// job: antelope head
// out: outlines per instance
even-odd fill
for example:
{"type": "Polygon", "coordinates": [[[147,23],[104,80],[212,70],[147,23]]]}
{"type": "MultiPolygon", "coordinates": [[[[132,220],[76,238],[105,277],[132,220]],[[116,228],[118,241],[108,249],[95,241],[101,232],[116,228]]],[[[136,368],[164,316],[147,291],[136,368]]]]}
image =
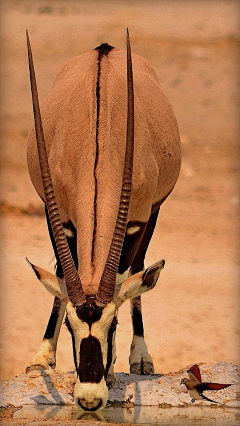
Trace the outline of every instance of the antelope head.
{"type": "Polygon", "coordinates": [[[151,289],[155,286],[161,270],[164,266],[165,261],[160,261],[147,269],[129,277],[122,283],[116,286],[116,280],[122,247],[126,230],[132,183],[133,155],[134,149],[134,95],[131,53],[129,36],[127,31],[127,90],[128,94],[127,111],[127,127],[125,161],[119,206],[115,229],[107,259],[96,294],[85,294],[78,271],[76,269],[67,241],[60,217],[55,197],[45,144],[32,56],[28,33],[27,38],[30,76],[36,136],[40,166],[47,210],[63,273],[64,278],[60,279],[52,274],[35,265],[31,264],[37,277],[50,293],[65,302],[67,315],[66,323],[72,337],[73,352],[77,378],[74,394],[76,404],[86,411],[94,411],[105,406],[108,398],[107,377],[109,370],[114,359],[113,350],[117,320],[118,309],[125,300],[139,295],[151,289]]]}

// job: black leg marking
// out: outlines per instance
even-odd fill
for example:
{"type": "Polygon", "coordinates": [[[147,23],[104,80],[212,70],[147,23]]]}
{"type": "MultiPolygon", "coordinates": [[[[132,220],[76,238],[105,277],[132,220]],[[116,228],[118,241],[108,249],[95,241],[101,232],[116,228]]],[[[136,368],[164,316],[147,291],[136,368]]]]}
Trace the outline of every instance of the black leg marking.
{"type": "MultiPolygon", "coordinates": [[[[147,351],[147,347],[142,353],[140,351],[140,358],[142,359],[137,358],[137,361],[134,360],[135,357],[131,358],[133,354],[136,349],[137,342],[139,338],[144,338],[144,330],[142,314],[141,301],[141,295],[132,299],[131,300],[131,311],[133,331],[133,341],[131,346],[130,365],[130,372],[136,374],[153,374],[154,370],[152,360],[147,351]]],[[[134,274],[143,270],[144,268],[144,263],[145,255],[153,233],[156,223],[159,211],[159,207],[150,217],[148,222],[138,250],[131,265],[131,273],[134,274]]],[[[138,350],[141,351],[141,345],[138,350]]]]}
{"type": "MultiPolygon", "coordinates": [[[[63,224],[64,229],[69,229],[71,233],[74,236],[70,237],[66,235],[70,250],[77,270],[78,268],[77,247],[77,236],[76,229],[72,223],[70,220],[67,224],[63,224]]],[[[52,244],[54,252],[56,259],[56,274],[61,280],[63,277],[63,272],[62,268],[58,254],[56,244],[53,235],[47,210],[46,205],[45,207],[45,211],[48,228],[49,234],[52,244]]]]}
{"type": "Polygon", "coordinates": [[[131,273],[134,274],[143,270],[144,266],[144,261],[147,249],[149,244],[156,225],[157,220],[159,212],[159,208],[150,216],[149,220],[145,229],[144,235],[142,236],[141,243],[131,265],[131,273]]]}
{"type": "MultiPolygon", "coordinates": [[[[53,306],[51,313],[46,330],[44,335],[43,340],[49,340],[55,358],[55,354],[57,346],[58,337],[60,330],[65,310],[63,307],[63,302],[55,296],[53,306]]],[[[59,258],[50,223],[48,213],[45,205],[45,210],[48,227],[50,237],[57,262],[57,275],[59,278],[63,278],[63,274],[62,269],[59,258]]],[[[67,226],[73,236],[73,238],[68,237],[70,249],[72,253],[76,258],[76,232],[74,227],[70,222],[67,226]]]]}
{"type": "Polygon", "coordinates": [[[136,221],[131,221],[133,222],[128,222],[127,227],[126,234],[124,240],[119,266],[118,270],[119,274],[123,274],[131,266],[137,252],[141,243],[147,224],[142,222],[136,221]],[[131,233],[131,230],[136,231],[131,233]]]}
{"type": "Polygon", "coordinates": [[[55,296],[52,310],[46,330],[43,339],[43,341],[36,355],[28,365],[26,370],[27,372],[33,370],[41,368],[47,369],[48,367],[55,368],[56,364],[56,352],[59,334],[65,312],[65,303],[56,297],[55,296]]]}
{"type": "MultiPolygon", "coordinates": [[[[150,218],[146,227],[145,232],[142,238],[141,244],[137,252],[132,264],[131,269],[131,273],[134,274],[143,270],[144,268],[144,263],[145,255],[153,233],[156,223],[158,217],[159,209],[157,209],[150,218]]],[[[141,296],[136,297],[131,300],[132,312],[131,311],[132,317],[133,331],[134,335],[144,336],[144,330],[142,317],[141,300],[141,296]]]]}
{"type": "Polygon", "coordinates": [[[131,305],[132,313],[131,311],[132,316],[133,334],[135,335],[144,337],[144,332],[142,316],[141,301],[141,296],[136,296],[138,297],[133,298],[131,302],[132,302],[131,305]]]}
{"type": "Polygon", "coordinates": [[[72,256],[76,268],[78,271],[78,266],[77,247],[77,234],[76,229],[70,220],[67,224],[63,224],[64,229],[70,229],[72,232],[72,236],[70,237],[67,235],[66,235],[68,243],[72,256]]]}
{"type": "Polygon", "coordinates": [[[44,335],[44,339],[52,339],[54,336],[57,323],[59,315],[59,312],[61,305],[62,302],[56,296],[54,299],[54,302],[52,310],[47,327],[44,335]]]}

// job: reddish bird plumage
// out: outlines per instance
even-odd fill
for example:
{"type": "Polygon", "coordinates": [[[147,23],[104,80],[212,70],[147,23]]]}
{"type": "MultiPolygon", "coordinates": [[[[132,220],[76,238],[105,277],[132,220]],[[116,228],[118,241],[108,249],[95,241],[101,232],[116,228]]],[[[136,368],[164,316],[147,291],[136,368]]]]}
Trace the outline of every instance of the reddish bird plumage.
{"type": "Polygon", "coordinates": [[[186,387],[189,393],[192,398],[191,402],[195,402],[195,400],[199,400],[204,399],[210,402],[212,402],[217,403],[222,405],[223,404],[216,401],[210,399],[204,395],[203,394],[204,391],[209,390],[220,390],[228,387],[232,385],[233,384],[224,384],[208,382],[202,382],[202,380],[200,370],[197,364],[196,364],[191,367],[191,368],[187,370],[188,376],[189,374],[189,379],[185,378],[181,380],[180,384],[184,384],[186,387]]]}

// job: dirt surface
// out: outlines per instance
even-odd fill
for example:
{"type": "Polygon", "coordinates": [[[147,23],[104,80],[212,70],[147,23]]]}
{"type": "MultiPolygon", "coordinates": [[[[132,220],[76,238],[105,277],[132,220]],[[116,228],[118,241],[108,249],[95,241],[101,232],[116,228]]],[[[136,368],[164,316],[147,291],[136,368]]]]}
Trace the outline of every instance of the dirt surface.
{"type": "MultiPolygon", "coordinates": [[[[27,363],[36,352],[41,341],[52,305],[52,299],[36,280],[26,262],[25,257],[49,270],[53,269],[54,261],[41,203],[30,182],[26,162],[26,137],[32,121],[26,53],[25,28],[30,33],[38,81],[40,100],[44,99],[57,73],[68,59],[91,49],[103,42],[125,49],[125,27],[130,27],[132,50],[148,59],[157,73],[163,88],[173,106],[180,128],[183,152],[182,170],[176,188],[162,208],[157,227],[147,255],[147,266],[164,257],[166,266],[155,289],[145,296],[143,302],[146,341],[154,360],[156,372],[168,373],[193,363],[222,361],[239,363],[239,224],[238,149],[239,127],[239,95],[238,88],[239,66],[239,3],[234,1],[145,1],[41,1],[1,1],[1,247],[1,380],[22,373],[27,363]]],[[[131,341],[129,302],[121,308],[117,337],[118,355],[116,371],[128,371],[129,346],[131,341]]],[[[58,368],[67,371],[73,369],[72,350],[69,336],[65,326],[61,332],[58,351],[58,368]]]]}

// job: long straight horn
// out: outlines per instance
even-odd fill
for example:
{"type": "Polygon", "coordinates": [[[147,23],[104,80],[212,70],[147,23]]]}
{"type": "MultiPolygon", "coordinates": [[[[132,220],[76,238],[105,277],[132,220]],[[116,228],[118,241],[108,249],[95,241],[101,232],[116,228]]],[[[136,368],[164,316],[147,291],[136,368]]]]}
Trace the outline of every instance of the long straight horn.
{"type": "Polygon", "coordinates": [[[122,248],[127,226],[127,219],[129,207],[132,184],[133,157],[134,149],[134,94],[133,79],[131,51],[128,28],[127,31],[127,108],[127,130],[126,143],[125,160],[121,194],[119,207],[115,229],[107,260],[101,279],[98,291],[96,297],[96,301],[100,304],[108,304],[113,298],[116,282],[116,278],[118,270],[122,248]]]}
{"type": "Polygon", "coordinates": [[[51,226],[61,264],[65,280],[69,298],[74,305],[85,303],[85,297],[82,286],[81,281],[75,266],[64,231],[61,221],[57,205],[52,182],[46,149],[39,105],[35,74],[29,36],[26,30],[28,52],[29,68],[32,97],[33,109],[38,153],[45,199],[51,226]]]}

